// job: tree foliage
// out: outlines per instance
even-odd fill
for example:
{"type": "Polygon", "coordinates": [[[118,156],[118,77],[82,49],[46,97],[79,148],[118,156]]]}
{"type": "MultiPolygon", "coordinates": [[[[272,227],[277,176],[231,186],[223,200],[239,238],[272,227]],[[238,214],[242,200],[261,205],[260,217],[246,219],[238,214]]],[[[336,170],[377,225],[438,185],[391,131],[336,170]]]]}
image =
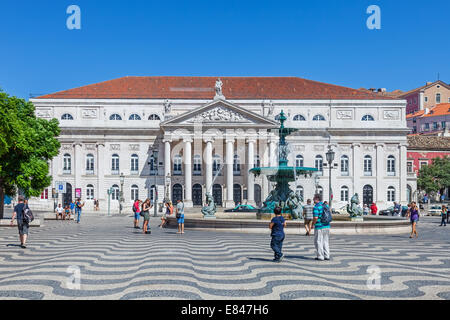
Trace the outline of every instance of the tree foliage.
{"type": "Polygon", "coordinates": [[[48,121],[44,119],[40,119],[35,116],[35,109],[32,103],[16,97],[12,97],[0,90],[0,211],[0,218],[3,218],[3,201],[4,195],[13,196],[16,194],[16,190],[21,189],[27,197],[32,196],[39,196],[43,189],[50,185],[52,179],[49,173],[49,161],[59,153],[60,144],[56,137],[60,135],[60,130],[58,120],[54,119],[48,121]]]}
{"type": "Polygon", "coordinates": [[[441,158],[434,158],[431,165],[424,166],[419,170],[419,174],[418,178],[417,183],[419,189],[424,191],[429,194],[433,194],[449,186],[450,186],[450,158],[446,156],[447,157],[441,158]]]}

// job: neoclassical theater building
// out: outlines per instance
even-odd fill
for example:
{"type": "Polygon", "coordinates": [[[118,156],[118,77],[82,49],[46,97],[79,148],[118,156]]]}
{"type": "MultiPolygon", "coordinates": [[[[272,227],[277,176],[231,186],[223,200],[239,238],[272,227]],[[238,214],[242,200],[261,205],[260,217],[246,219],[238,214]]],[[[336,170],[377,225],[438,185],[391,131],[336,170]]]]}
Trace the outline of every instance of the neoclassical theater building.
{"type": "Polygon", "coordinates": [[[182,198],[187,207],[203,206],[206,192],[213,194],[217,206],[232,208],[237,202],[261,205],[273,186],[264,176],[255,177],[247,171],[256,166],[277,166],[277,118],[282,109],[288,119],[285,125],[299,130],[287,138],[290,145],[290,165],[316,167],[319,172],[310,177],[300,177],[291,187],[306,200],[318,192],[327,200],[329,196],[329,168],[325,154],[330,146],[335,153],[331,174],[333,207],[343,207],[356,192],[364,203],[376,202],[379,208],[391,206],[394,200],[405,204],[415,191],[415,180],[408,181],[406,163],[408,130],[405,117],[406,101],[334,85],[293,77],[149,77],[125,77],[33,98],[38,118],[58,118],[62,130],[60,135],[61,149],[59,155],[52,160],[50,168],[54,183],[37,199],[33,199],[34,206],[53,208],[52,190],[58,181],[65,184],[65,193],[60,194],[57,201],[66,203],[79,196],[86,202],[86,208],[92,211],[94,198],[100,200],[100,210],[105,211],[110,200],[111,210],[117,210],[120,202],[128,212],[133,200],[151,198],[162,204],[164,198],[175,200],[182,198]]]}

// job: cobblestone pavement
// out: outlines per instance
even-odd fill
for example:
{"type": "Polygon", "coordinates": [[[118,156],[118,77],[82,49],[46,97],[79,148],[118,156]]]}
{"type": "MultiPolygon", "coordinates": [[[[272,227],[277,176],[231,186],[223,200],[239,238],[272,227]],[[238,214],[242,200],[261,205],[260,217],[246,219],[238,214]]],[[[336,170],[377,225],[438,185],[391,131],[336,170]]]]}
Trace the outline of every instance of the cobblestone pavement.
{"type": "Polygon", "coordinates": [[[269,245],[271,239],[266,235],[211,232],[186,230],[185,235],[177,235],[175,229],[157,229],[158,218],[152,218],[152,235],[145,235],[133,228],[131,217],[85,215],[80,224],[66,221],[46,221],[44,227],[31,229],[27,250],[18,246],[17,230],[13,228],[0,228],[0,299],[14,298],[39,299],[325,299],[450,299],[450,226],[439,227],[440,217],[423,217],[418,227],[419,239],[409,239],[408,235],[331,236],[332,261],[315,261],[313,237],[288,235],[284,244],[285,259],[280,263],[272,262],[273,254],[269,245]],[[76,287],[76,273],[80,272],[80,286],[76,287]]]}

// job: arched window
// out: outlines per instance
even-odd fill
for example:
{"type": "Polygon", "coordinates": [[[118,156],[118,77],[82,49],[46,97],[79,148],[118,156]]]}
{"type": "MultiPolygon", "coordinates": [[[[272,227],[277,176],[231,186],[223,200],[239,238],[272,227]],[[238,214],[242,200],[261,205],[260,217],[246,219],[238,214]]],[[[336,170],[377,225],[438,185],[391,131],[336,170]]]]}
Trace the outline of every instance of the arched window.
{"type": "Polygon", "coordinates": [[[177,155],[175,156],[174,157],[173,174],[176,175],[182,175],[182,157],[181,155],[177,155]]]}
{"type": "Polygon", "coordinates": [[[304,195],[304,190],[302,186],[297,186],[296,189],[296,193],[300,198],[303,203],[304,195]]]}
{"type": "Polygon", "coordinates": [[[254,167],[259,167],[261,166],[260,159],[259,155],[255,155],[254,158],[254,167]]]}
{"type": "Polygon", "coordinates": [[[298,167],[304,167],[304,159],[302,155],[297,155],[296,158],[295,166],[298,167]]]}
{"type": "Polygon", "coordinates": [[[390,176],[395,176],[395,157],[393,155],[389,155],[387,159],[387,175],[390,176]]]}
{"type": "Polygon", "coordinates": [[[374,120],[373,116],[369,115],[365,115],[362,117],[362,121],[374,121],[374,120]]]}
{"type": "Polygon", "coordinates": [[[110,120],[122,120],[122,117],[118,114],[112,114],[109,119],[110,120]]]}
{"type": "Polygon", "coordinates": [[[149,116],[148,120],[160,121],[160,117],[158,115],[154,114],[153,114],[149,116]]]}
{"type": "Polygon", "coordinates": [[[89,175],[95,174],[94,173],[94,156],[92,154],[88,154],[86,157],[86,174],[89,175]]]}
{"type": "Polygon", "coordinates": [[[348,202],[349,198],[349,190],[347,186],[342,186],[341,189],[341,201],[343,201],[348,202]]]}
{"type": "Polygon", "coordinates": [[[112,156],[112,160],[111,173],[114,175],[118,175],[119,173],[120,168],[119,167],[119,156],[117,154],[113,154],[112,156]]]}
{"type": "Polygon", "coordinates": [[[388,202],[392,202],[396,201],[395,198],[395,188],[391,186],[389,188],[388,186],[387,195],[387,200],[388,202]]]}
{"type": "Polygon", "coordinates": [[[367,155],[365,156],[364,157],[364,175],[367,176],[372,176],[372,160],[371,156],[367,155]]]}
{"type": "Polygon", "coordinates": [[[323,157],[321,155],[317,155],[315,158],[315,167],[318,171],[318,174],[322,174],[323,172],[323,157]]]}
{"type": "Polygon", "coordinates": [[[137,114],[132,114],[131,116],[130,114],[129,120],[141,120],[141,117],[137,114]]]}
{"type": "Polygon", "coordinates": [[[119,193],[120,195],[119,186],[117,185],[113,185],[112,188],[111,199],[114,200],[119,200],[119,193]]]}
{"type": "Polygon", "coordinates": [[[305,117],[303,115],[297,114],[299,115],[295,115],[293,119],[293,121],[306,121],[305,117]]]}
{"type": "Polygon", "coordinates": [[[61,120],[74,120],[73,116],[70,114],[66,114],[68,113],[62,115],[61,120]]]}
{"type": "Polygon", "coordinates": [[[63,174],[71,174],[71,155],[69,154],[64,154],[63,159],[63,174]]]}
{"type": "Polygon", "coordinates": [[[132,185],[131,188],[131,200],[135,201],[135,200],[139,199],[139,189],[137,185],[132,185]]]}
{"type": "Polygon", "coordinates": [[[89,200],[93,200],[94,198],[94,188],[92,184],[88,184],[90,185],[87,185],[86,190],[86,199],[89,200]]]}
{"type": "MultiPolygon", "coordinates": [[[[220,156],[218,155],[214,155],[213,158],[213,175],[214,175],[219,171],[222,161],[220,156]]],[[[221,173],[218,174],[221,175],[221,173]]]]}
{"type": "Polygon", "coordinates": [[[343,155],[341,158],[341,175],[344,176],[348,176],[349,174],[349,157],[347,155],[343,155]]]}
{"type": "Polygon", "coordinates": [[[134,154],[131,157],[131,174],[137,174],[139,170],[139,159],[138,155],[134,154]]]}
{"type": "Polygon", "coordinates": [[[233,168],[233,174],[236,176],[240,176],[241,174],[240,163],[240,159],[238,155],[234,155],[233,168]]]}
{"type": "Polygon", "coordinates": [[[202,171],[202,163],[201,156],[199,155],[195,155],[194,157],[194,161],[193,166],[194,164],[193,173],[195,175],[201,175],[202,171]]]}
{"type": "Polygon", "coordinates": [[[317,116],[316,114],[313,118],[313,121],[325,121],[325,117],[319,114],[317,116]]]}

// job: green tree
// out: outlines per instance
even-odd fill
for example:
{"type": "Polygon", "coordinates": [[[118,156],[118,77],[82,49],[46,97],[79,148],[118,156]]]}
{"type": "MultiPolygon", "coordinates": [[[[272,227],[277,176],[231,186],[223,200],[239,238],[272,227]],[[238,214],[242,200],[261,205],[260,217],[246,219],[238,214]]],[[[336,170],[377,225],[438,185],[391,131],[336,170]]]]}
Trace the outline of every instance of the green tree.
{"type": "Polygon", "coordinates": [[[43,189],[50,185],[52,178],[49,174],[49,168],[48,164],[51,159],[59,153],[60,143],[56,138],[60,133],[59,123],[55,118],[49,121],[42,119],[36,118],[34,105],[32,103],[16,97],[11,97],[0,89],[0,219],[2,219],[4,212],[4,195],[15,196],[18,189],[21,189],[27,197],[34,196],[39,196],[43,189]]]}
{"type": "Polygon", "coordinates": [[[419,171],[417,183],[419,189],[424,191],[428,194],[436,194],[437,191],[443,192],[441,191],[450,185],[450,158],[446,156],[442,158],[438,157],[433,159],[431,165],[423,166],[419,171]]]}

